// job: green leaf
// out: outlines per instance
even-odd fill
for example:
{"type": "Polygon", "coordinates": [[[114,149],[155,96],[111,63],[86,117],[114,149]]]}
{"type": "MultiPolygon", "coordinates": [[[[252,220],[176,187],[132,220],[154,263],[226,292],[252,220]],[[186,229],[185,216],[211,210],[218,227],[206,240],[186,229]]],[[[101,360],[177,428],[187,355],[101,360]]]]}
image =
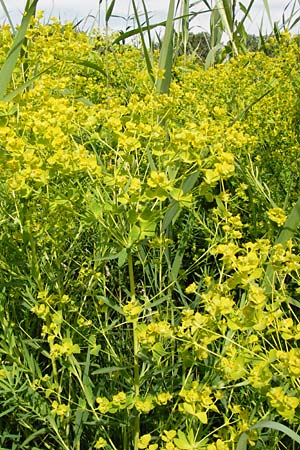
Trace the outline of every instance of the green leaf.
{"type": "Polygon", "coordinates": [[[162,46],[160,54],[159,63],[159,69],[164,72],[163,78],[159,77],[156,83],[156,89],[158,93],[168,93],[171,80],[171,73],[173,61],[173,44],[174,24],[174,20],[175,0],[170,0],[168,14],[162,46]]]}
{"type": "Polygon", "coordinates": [[[7,90],[9,84],[20,53],[21,49],[26,37],[26,32],[29,25],[31,17],[35,14],[35,11],[38,0],[27,0],[23,16],[20,27],[14,39],[13,43],[11,47],[4,63],[0,71],[0,100],[3,100],[7,90]]]}
{"type": "Polygon", "coordinates": [[[118,258],[118,267],[120,268],[124,265],[127,260],[127,250],[128,249],[124,248],[117,254],[118,258]]]}
{"type": "Polygon", "coordinates": [[[107,24],[112,14],[115,4],[115,0],[112,0],[108,8],[107,9],[105,18],[106,24],[107,24]]]}
{"type": "Polygon", "coordinates": [[[92,372],[92,375],[106,374],[110,374],[116,372],[122,371],[127,369],[126,367],[122,367],[112,366],[110,367],[106,367],[99,369],[96,370],[92,372]]]}
{"type": "Polygon", "coordinates": [[[124,312],[123,312],[122,308],[112,302],[113,301],[107,298],[108,297],[101,296],[97,296],[98,299],[101,299],[101,301],[114,310],[124,316],[125,316],[124,312]]]}
{"type": "Polygon", "coordinates": [[[190,450],[191,448],[191,446],[185,434],[180,430],[179,430],[177,434],[178,434],[179,438],[175,438],[174,441],[175,445],[181,450],[190,450]]]}
{"type": "MultiPolygon", "coordinates": [[[[149,77],[154,85],[155,78],[154,80],[153,69],[150,54],[146,45],[144,36],[138,12],[136,5],[135,0],[132,0],[133,10],[134,8],[135,19],[137,22],[140,36],[143,49],[144,56],[148,73],[149,77]]],[[[147,30],[149,33],[149,24],[148,22],[147,30]]]]}
{"type": "Polygon", "coordinates": [[[47,434],[48,430],[47,428],[42,428],[37,430],[28,436],[22,444],[23,449],[26,445],[27,445],[33,440],[37,437],[41,435],[42,434],[47,434]]]}
{"type": "Polygon", "coordinates": [[[87,60],[71,59],[65,58],[61,61],[72,63],[78,65],[95,70],[95,71],[99,72],[106,77],[107,77],[107,73],[103,67],[102,67],[98,64],[91,62],[87,60]]]}
{"type": "Polygon", "coordinates": [[[126,32],[122,32],[118,37],[114,39],[113,44],[117,44],[125,40],[130,37],[140,34],[141,31],[148,31],[158,27],[164,26],[166,25],[166,21],[164,21],[150,25],[144,26],[130,30],[126,32]]]}
{"type": "Polygon", "coordinates": [[[5,3],[4,0],[0,0],[0,3],[8,20],[8,21],[13,33],[14,36],[16,32],[16,31],[12,20],[5,3]]]}

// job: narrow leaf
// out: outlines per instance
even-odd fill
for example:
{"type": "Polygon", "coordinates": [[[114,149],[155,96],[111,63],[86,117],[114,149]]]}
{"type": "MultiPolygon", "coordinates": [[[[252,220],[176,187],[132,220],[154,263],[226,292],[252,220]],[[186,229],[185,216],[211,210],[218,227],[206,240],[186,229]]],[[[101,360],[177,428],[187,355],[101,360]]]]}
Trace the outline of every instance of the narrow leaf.
{"type": "MultiPolygon", "coordinates": [[[[133,7],[136,21],[137,21],[140,36],[144,55],[148,74],[153,84],[154,84],[155,81],[153,73],[153,69],[150,54],[145,42],[145,40],[142,27],[140,21],[138,11],[136,5],[135,0],[132,0],[133,7]]],[[[147,29],[149,32],[149,28],[147,25],[147,29]]]]}
{"type": "Polygon", "coordinates": [[[2,100],[6,92],[19,56],[23,44],[26,36],[26,32],[29,25],[31,17],[34,15],[36,7],[38,0],[34,0],[31,2],[28,0],[25,9],[20,27],[16,34],[15,38],[4,63],[0,71],[0,100],[2,100]]]}
{"type": "Polygon", "coordinates": [[[173,45],[174,23],[175,0],[170,0],[167,21],[163,40],[162,47],[160,54],[159,65],[159,69],[164,72],[164,78],[158,78],[156,85],[156,89],[158,93],[168,93],[171,80],[171,73],[173,61],[173,45]]]}
{"type": "Polygon", "coordinates": [[[14,25],[7,8],[6,9],[6,5],[4,1],[5,0],[0,0],[0,3],[8,20],[8,21],[13,33],[14,36],[16,32],[14,25]]]}
{"type": "Polygon", "coordinates": [[[111,43],[114,44],[118,44],[118,43],[123,41],[130,37],[140,34],[141,31],[146,31],[151,30],[158,27],[167,25],[166,24],[166,21],[165,21],[147,26],[142,26],[139,28],[135,28],[135,29],[120,33],[120,35],[111,43]]]}
{"type": "Polygon", "coordinates": [[[107,24],[112,14],[115,4],[115,0],[112,0],[106,12],[106,14],[105,18],[106,24],[107,24]]]}
{"type": "Polygon", "coordinates": [[[264,5],[268,18],[271,28],[272,26],[272,21],[269,5],[268,0],[263,0],[264,5]]]}

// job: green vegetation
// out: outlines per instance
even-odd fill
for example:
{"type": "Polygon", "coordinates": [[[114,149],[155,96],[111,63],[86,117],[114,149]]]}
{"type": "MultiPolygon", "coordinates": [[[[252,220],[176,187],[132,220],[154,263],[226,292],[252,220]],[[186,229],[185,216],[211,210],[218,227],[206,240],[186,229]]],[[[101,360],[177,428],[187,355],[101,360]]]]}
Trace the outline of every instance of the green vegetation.
{"type": "MultiPolygon", "coordinates": [[[[150,23],[137,20],[137,29],[111,37],[80,32],[70,23],[62,25],[57,19],[42,25],[42,12],[36,12],[37,1],[28,0],[22,24],[16,31],[6,24],[0,28],[0,89],[0,449],[6,450],[87,450],[91,449],[124,450],[200,450],[296,449],[300,441],[300,297],[299,210],[300,160],[299,156],[300,70],[298,39],[285,30],[267,38],[260,37],[262,51],[250,52],[252,43],[243,26],[250,9],[241,6],[242,19],[236,20],[235,1],[204,2],[211,10],[211,31],[207,36],[208,52],[202,60],[189,48],[189,2],[182,0],[180,12],[171,0],[160,51],[151,42],[150,23]],[[120,43],[130,35],[141,35],[141,48],[120,43]],[[223,29],[230,37],[230,44],[223,45],[219,37],[223,29]],[[181,14],[180,30],[174,30],[174,20],[181,14]]],[[[107,7],[107,24],[114,12],[114,0],[107,7]]]]}

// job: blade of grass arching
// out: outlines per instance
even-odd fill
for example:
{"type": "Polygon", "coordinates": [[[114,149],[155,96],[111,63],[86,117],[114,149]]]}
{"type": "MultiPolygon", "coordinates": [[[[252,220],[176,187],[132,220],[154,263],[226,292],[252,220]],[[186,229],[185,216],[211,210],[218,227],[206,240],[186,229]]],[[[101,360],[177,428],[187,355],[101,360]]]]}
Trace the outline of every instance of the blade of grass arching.
{"type": "Polygon", "coordinates": [[[16,34],[15,38],[11,47],[4,63],[1,68],[0,73],[0,100],[2,100],[5,95],[15,67],[23,44],[25,39],[27,29],[29,25],[31,18],[34,14],[38,0],[27,0],[23,16],[20,27],[16,34]]]}
{"type": "Polygon", "coordinates": [[[66,58],[62,58],[61,61],[72,63],[83,66],[87,68],[90,68],[101,73],[101,74],[105,76],[105,78],[107,77],[107,73],[104,68],[105,67],[102,67],[98,64],[96,64],[87,60],[71,59],[66,58]]]}
{"type": "MultiPolygon", "coordinates": [[[[135,19],[137,23],[140,36],[144,55],[148,74],[154,86],[155,82],[155,79],[153,73],[153,68],[151,60],[150,53],[146,45],[145,39],[138,12],[135,0],[132,0],[133,9],[134,11],[135,19]]],[[[149,30],[149,27],[146,27],[146,30],[149,30]]]]}
{"type": "Polygon", "coordinates": [[[144,26],[130,30],[129,31],[120,33],[120,35],[113,40],[112,44],[118,44],[118,43],[123,41],[130,37],[138,35],[142,31],[146,31],[151,30],[158,27],[165,26],[166,26],[166,21],[161,21],[163,22],[156,23],[148,26],[144,26]]]}
{"type": "Polygon", "coordinates": [[[292,24],[288,27],[290,31],[291,30],[293,29],[296,24],[297,26],[297,22],[298,24],[300,20],[300,16],[298,16],[292,24]]]}
{"type": "Polygon", "coordinates": [[[275,430],[284,433],[296,442],[300,444],[300,435],[295,432],[288,427],[278,422],[273,421],[269,421],[265,420],[267,421],[262,421],[252,426],[251,429],[266,428],[274,429],[275,430]]]}
{"type": "Polygon", "coordinates": [[[27,445],[37,437],[43,434],[47,435],[48,429],[46,428],[42,428],[37,430],[36,431],[29,435],[21,445],[21,448],[26,448],[27,445]]]}
{"type": "Polygon", "coordinates": [[[6,9],[6,5],[4,1],[5,0],[0,0],[0,3],[8,20],[10,26],[14,36],[16,32],[14,25],[7,8],[6,9]]]}
{"type": "Polygon", "coordinates": [[[57,62],[52,65],[39,73],[30,79],[23,83],[14,90],[8,94],[4,96],[1,100],[8,103],[9,102],[13,100],[16,96],[20,94],[26,89],[31,86],[33,82],[39,78],[40,76],[48,71],[53,67],[59,63],[57,62]]]}
{"type": "Polygon", "coordinates": [[[171,80],[171,73],[173,61],[173,45],[174,23],[175,0],[170,0],[166,25],[160,54],[159,63],[159,70],[164,72],[163,77],[158,77],[156,84],[156,89],[158,93],[168,93],[171,80]]]}
{"type": "MultiPolygon", "coordinates": [[[[289,215],[283,227],[283,228],[275,242],[275,245],[280,244],[285,247],[287,241],[293,238],[300,224],[300,196],[295,205],[289,215]]],[[[272,291],[272,283],[274,279],[274,269],[271,263],[267,267],[265,275],[263,282],[263,286],[264,286],[267,294],[270,294],[272,291]]]]}
{"type": "MultiPolygon", "coordinates": [[[[256,99],[254,100],[248,105],[239,113],[234,117],[231,123],[232,124],[234,124],[236,122],[241,120],[247,113],[251,108],[259,102],[266,96],[275,89],[272,87],[269,89],[264,93],[256,99]]],[[[273,84],[275,81],[276,80],[272,80],[269,84],[273,84]]]]}
{"type": "MultiPolygon", "coordinates": [[[[272,421],[262,421],[258,423],[257,423],[249,428],[249,431],[252,430],[260,428],[266,428],[273,429],[275,430],[283,433],[290,437],[293,441],[299,443],[300,445],[300,436],[292,430],[286,426],[278,422],[272,421]]],[[[247,443],[248,437],[247,433],[242,433],[237,444],[237,446],[236,450],[247,450],[247,443]]]]}

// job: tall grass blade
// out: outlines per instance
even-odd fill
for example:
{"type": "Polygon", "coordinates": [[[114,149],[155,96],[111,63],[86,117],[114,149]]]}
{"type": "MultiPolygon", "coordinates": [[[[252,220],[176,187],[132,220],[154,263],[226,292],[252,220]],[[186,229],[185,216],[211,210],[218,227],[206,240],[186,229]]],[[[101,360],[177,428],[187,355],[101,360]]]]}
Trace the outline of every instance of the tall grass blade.
{"type": "Polygon", "coordinates": [[[168,14],[165,31],[159,61],[159,69],[164,72],[164,76],[157,79],[156,85],[156,89],[158,93],[168,93],[171,80],[171,73],[173,61],[173,45],[174,23],[175,0],[170,0],[168,14]]]}
{"type": "Polygon", "coordinates": [[[187,54],[187,50],[189,35],[189,0],[183,0],[182,9],[182,37],[184,52],[185,57],[187,54]]]}
{"type": "MultiPolygon", "coordinates": [[[[137,23],[143,49],[147,70],[150,78],[153,84],[155,83],[155,78],[154,80],[152,61],[151,62],[150,52],[147,48],[143,31],[138,12],[135,0],[132,0],[135,18],[137,23]]],[[[149,27],[147,25],[146,30],[150,31],[149,30],[149,27]]]]}
{"type": "Polygon", "coordinates": [[[147,7],[144,0],[142,0],[142,2],[145,18],[147,28],[146,30],[148,38],[149,46],[152,50],[153,46],[150,30],[150,21],[148,12],[147,7]]]}
{"type": "Polygon", "coordinates": [[[299,12],[299,7],[296,11],[296,0],[294,0],[291,10],[287,19],[285,19],[285,13],[291,5],[292,1],[289,2],[286,6],[284,10],[282,22],[283,27],[289,29],[287,30],[291,30],[300,20],[300,16],[297,16],[295,20],[296,13],[297,15],[299,12]],[[292,23],[293,18],[294,20],[292,23]]]}
{"type": "Polygon", "coordinates": [[[210,50],[206,58],[205,63],[205,69],[207,69],[215,64],[216,56],[219,51],[223,48],[223,44],[221,43],[222,39],[223,31],[221,18],[219,10],[216,6],[211,10],[210,21],[210,50]]]}
{"type": "Polygon", "coordinates": [[[25,40],[27,28],[29,27],[31,17],[35,14],[35,11],[38,0],[27,0],[23,16],[19,30],[16,34],[15,38],[4,63],[0,71],[0,100],[2,100],[5,95],[12,76],[13,71],[15,67],[19,56],[21,51],[22,46],[25,40]]]}
{"type": "Polygon", "coordinates": [[[107,9],[105,17],[105,21],[107,25],[109,21],[109,20],[112,15],[115,4],[115,1],[117,0],[112,0],[108,8],[107,9]]]}
{"type": "Polygon", "coordinates": [[[13,33],[14,36],[16,32],[16,31],[12,20],[5,3],[4,0],[0,0],[0,3],[8,20],[10,26],[13,33]]]}
{"type": "Polygon", "coordinates": [[[272,27],[272,19],[268,0],[263,0],[264,6],[264,7],[266,11],[270,26],[272,27]]]}
{"type": "Polygon", "coordinates": [[[216,0],[216,4],[222,21],[223,27],[226,32],[228,35],[232,45],[232,48],[233,54],[238,55],[238,50],[235,41],[233,31],[233,10],[231,7],[231,2],[227,0],[216,0]]]}
{"type": "Polygon", "coordinates": [[[31,86],[33,82],[39,78],[40,76],[48,71],[54,66],[58,64],[57,62],[49,67],[42,71],[30,79],[23,83],[14,90],[3,96],[1,100],[8,103],[9,102],[13,100],[16,96],[20,94],[26,89],[31,86]]]}

